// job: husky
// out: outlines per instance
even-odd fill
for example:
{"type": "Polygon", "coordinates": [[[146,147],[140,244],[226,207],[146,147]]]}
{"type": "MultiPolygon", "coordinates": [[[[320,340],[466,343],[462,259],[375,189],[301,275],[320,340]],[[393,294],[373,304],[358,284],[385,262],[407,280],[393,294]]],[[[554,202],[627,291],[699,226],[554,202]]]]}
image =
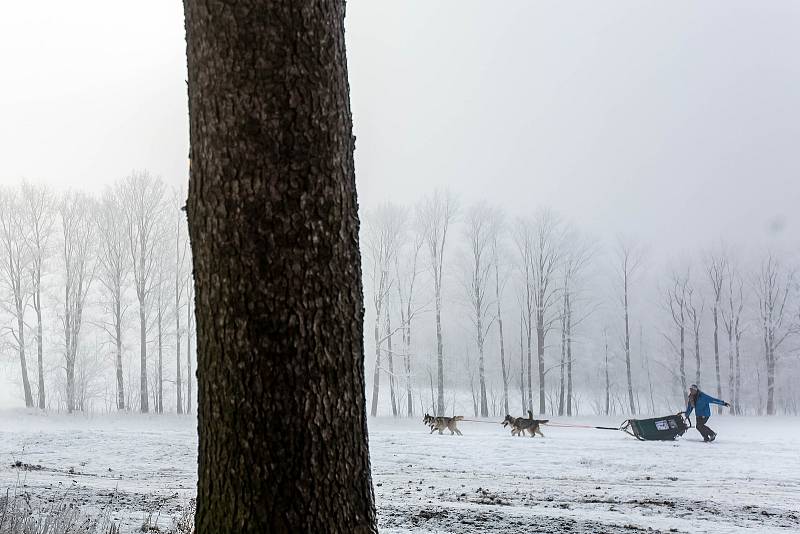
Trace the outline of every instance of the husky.
{"type": "Polygon", "coordinates": [[[502,424],[504,427],[509,426],[511,427],[511,436],[524,436],[526,431],[529,432],[531,437],[535,437],[537,433],[542,437],[544,437],[543,433],[541,432],[540,425],[548,422],[550,420],[540,420],[534,419],[531,411],[529,409],[528,414],[528,418],[518,417],[513,417],[509,414],[507,414],[502,424]]]}
{"type": "Polygon", "coordinates": [[[463,435],[457,427],[457,422],[463,419],[463,416],[444,417],[442,416],[432,416],[426,413],[422,422],[431,428],[431,434],[438,429],[439,434],[442,434],[445,428],[451,431],[451,435],[456,434],[463,435]]]}

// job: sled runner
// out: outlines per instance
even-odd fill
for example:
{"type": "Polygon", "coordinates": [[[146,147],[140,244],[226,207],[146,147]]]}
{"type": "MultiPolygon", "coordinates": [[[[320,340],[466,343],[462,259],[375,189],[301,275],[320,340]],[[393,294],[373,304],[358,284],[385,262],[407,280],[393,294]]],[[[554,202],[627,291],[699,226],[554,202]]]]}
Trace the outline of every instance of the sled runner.
{"type": "Polygon", "coordinates": [[[623,422],[617,430],[621,430],[638,439],[643,441],[652,440],[667,441],[676,439],[678,436],[682,436],[692,425],[690,420],[684,417],[683,413],[663,417],[647,419],[630,419],[623,422]]]}

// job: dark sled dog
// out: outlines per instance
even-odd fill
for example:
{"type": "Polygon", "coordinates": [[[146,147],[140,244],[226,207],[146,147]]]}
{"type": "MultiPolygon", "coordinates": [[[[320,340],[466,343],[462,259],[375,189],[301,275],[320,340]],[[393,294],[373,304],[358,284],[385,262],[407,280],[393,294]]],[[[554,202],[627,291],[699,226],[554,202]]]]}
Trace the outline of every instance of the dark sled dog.
{"type": "Polygon", "coordinates": [[[512,436],[524,436],[526,431],[529,432],[531,437],[535,437],[537,433],[542,437],[544,437],[543,433],[541,432],[540,425],[548,422],[550,420],[540,420],[534,419],[531,411],[529,409],[528,414],[528,418],[519,417],[515,418],[508,414],[506,416],[502,424],[505,427],[510,425],[512,436]]]}
{"type": "Polygon", "coordinates": [[[450,430],[452,436],[454,434],[462,435],[457,426],[457,422],[463,419],[463,416],[446,417],[442,416],[432,416],[426,413],[422,422],[431,428],[431,434],[438,429],[439,434],[442,434],[444,429],[450,430]]]}

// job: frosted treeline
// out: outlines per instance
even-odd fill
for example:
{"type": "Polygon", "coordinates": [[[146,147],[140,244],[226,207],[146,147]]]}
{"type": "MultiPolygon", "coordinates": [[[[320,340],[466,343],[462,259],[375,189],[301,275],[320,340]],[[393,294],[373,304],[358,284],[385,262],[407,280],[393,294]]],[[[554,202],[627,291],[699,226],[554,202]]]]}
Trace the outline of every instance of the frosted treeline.
{"type": "Polygon", "coordinates": [[[26,182],[0,188],[0,350],[27,407],[63,411],[97,411],[130,410],[146,412],[184,412],[192,409],[193,332],[191,265],[183,198],[177,191],[169,191],[161,179],[145,172],[134,172],[95,195],[75,190],[56,192],[41,184],[26,182]]]}
{"type": "Polygon", "coordinates": [[[435,192],[409,207],[389,202],[365,209],[362,215],[362,251],[365,288],[368,404],[371,415],[411,415],[424,412],[495,417],[506,413],[589,414],[642,414],[681,409],[690,384],[731,402],[733,414],[798,414],[800,397],[795,386],[800,380],[800,288],[796,274],[798,250],[779,250],[718,241],[692,251],[664,251],[661,245],[626,236],[597,236],[544,208],[520,215],[483,203],[462,206],[452,193],[435,192]]]}

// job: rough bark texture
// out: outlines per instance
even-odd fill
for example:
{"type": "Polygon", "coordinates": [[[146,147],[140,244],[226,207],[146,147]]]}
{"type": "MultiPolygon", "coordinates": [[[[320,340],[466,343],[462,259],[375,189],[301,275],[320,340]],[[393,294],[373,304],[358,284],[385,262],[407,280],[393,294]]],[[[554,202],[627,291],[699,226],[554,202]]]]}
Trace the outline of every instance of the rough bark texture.
{"type": "Polygon", "coordinates": [[[344,1],[244,0],[234,3],[209,0],[185,0],[190,107],[191,173],[187,208],[195,271],[198,375],[199,472],[196,522],[198,534],[215,533],[318,532],[377,533],[368,453],[364,387],[363,314],[351,119],[344,40],[344,1]]]}

